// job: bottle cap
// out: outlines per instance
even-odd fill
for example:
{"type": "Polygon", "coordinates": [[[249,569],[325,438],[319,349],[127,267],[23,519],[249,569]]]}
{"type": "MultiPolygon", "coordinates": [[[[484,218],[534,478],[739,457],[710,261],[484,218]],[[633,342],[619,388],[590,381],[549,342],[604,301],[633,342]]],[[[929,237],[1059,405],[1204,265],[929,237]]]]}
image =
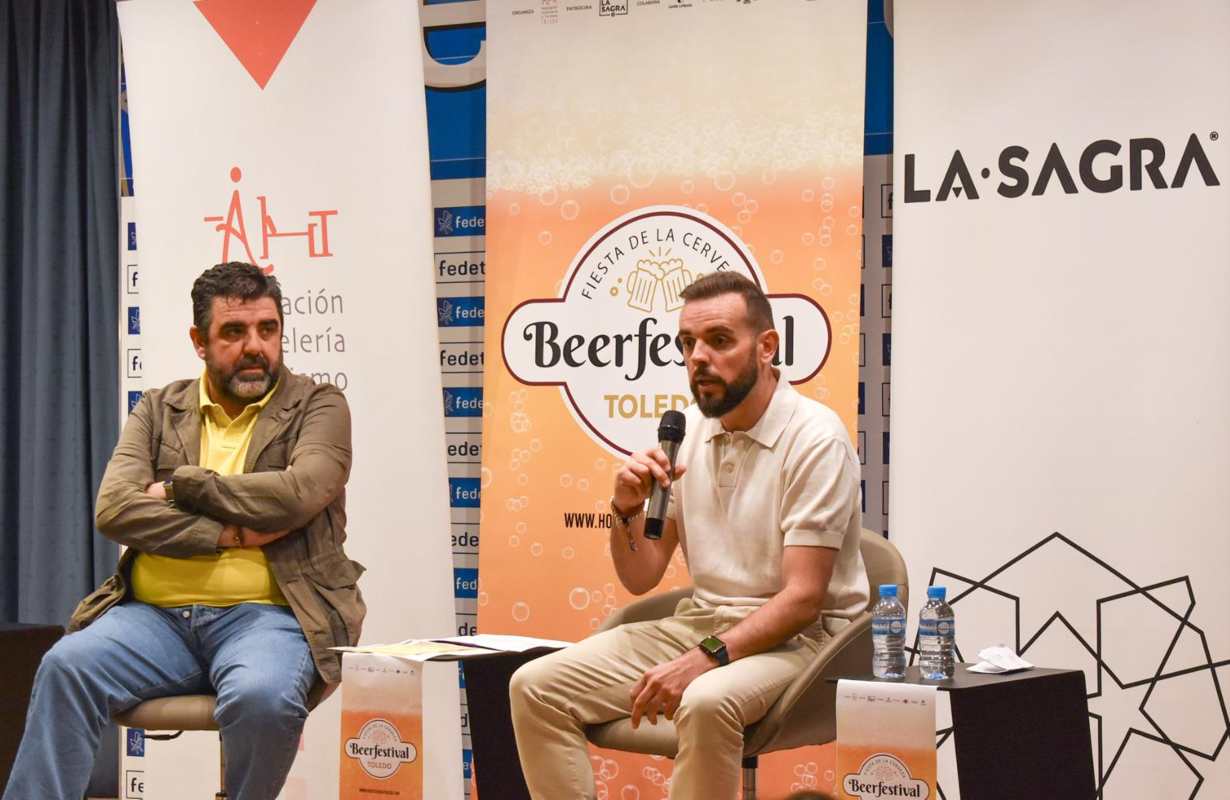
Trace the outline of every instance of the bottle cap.
{"type": "Polygon", "coordinates": [[[927,589],[927,597],[930,599],[935,599],[944,600],[946,597],[946,587],[942,586],[929,586],[927,589]]]}
{"type": "Polygon", "coordinates": [[[879,593],[880,597],[896,597],[898,594],[898,586],[894,584],[883,584],[879,586],[879,593]]]}

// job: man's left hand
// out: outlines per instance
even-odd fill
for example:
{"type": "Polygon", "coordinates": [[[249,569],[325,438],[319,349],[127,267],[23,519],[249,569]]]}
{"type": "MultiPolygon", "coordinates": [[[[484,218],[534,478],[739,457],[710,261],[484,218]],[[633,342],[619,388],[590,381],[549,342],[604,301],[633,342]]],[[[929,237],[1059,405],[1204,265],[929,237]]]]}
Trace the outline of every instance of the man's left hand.
{"type": "Polygon", "coordinates": [[[648,669],[631,690],[631,722],[633,729],[637,729],[642,715],[655,726],[659,712],[667,719],[672,719],[680,704],[684,690],[700,675],[716,667],[716,662],[698,649],[693,648],[675,659],[648,669]]]}
{"type": "Polygon", "coordinates": [[[166,499],[166,490],[163,482],[155,481],[148,486],[145,492],[148,495],[154,498],[165,501],[166,499]]]}

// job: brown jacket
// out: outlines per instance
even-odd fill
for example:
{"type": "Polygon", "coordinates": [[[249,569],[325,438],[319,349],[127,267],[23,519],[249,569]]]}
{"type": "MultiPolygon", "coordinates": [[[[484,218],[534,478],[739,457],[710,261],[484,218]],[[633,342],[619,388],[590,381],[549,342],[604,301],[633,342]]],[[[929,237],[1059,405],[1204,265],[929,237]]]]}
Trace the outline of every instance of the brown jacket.
{"type": "Polygon", "coordinates": [[[137,551],[177,557],[216,553],[221,528],[230,523],[264,531],[290,529],[294,532],[262,548],[272,572],[304,632],[322,680],[329,685],[340,682],[340,656],[328,647],[357,644],[366,608],[355,582],[365,568],[345,556],[345,486],[351,466],[351,433],[349,409],[341,390],[282,369],[278,388],[255,424],[242,475],[221,476],[199,466],[201,429],[198,380],[182,380],[148,392],[129,417],[100,485],[96,506],[96,526],[106,536],[127,547],[116,573],[80,603],[69,622],[69,630],[82,629],[129,593],[129,569],[137,551]],[[149,483],[174,479],[175,505],[145,495],[149,483]]]}

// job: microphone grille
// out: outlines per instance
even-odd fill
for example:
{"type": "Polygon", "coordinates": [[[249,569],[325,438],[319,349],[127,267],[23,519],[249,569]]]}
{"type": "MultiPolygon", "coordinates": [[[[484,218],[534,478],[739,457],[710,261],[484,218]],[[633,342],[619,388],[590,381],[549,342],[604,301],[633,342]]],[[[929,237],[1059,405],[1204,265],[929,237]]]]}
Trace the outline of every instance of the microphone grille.
{"type": "Polygon", "coordinates": [[[677,443],[681,442],[684,438],[686,426],[686,417],[682,412],[675,410],[670,410],[665,412],[661,418],[658,430],[659,441],[669,441],[677,443]]]}

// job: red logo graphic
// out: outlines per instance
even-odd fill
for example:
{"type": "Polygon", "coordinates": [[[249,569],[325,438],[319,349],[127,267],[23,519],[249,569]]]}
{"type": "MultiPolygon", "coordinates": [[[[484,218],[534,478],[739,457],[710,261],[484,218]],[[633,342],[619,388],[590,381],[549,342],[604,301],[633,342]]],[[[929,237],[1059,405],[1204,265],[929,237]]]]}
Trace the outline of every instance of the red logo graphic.
{"type": "MultiPolygon", "coordinates": [[[[269,248],[270,240],[280,238],[300,237],[306,239],[309,258],[333,257],[334,253],[329,250],[328,228],[329,218],[338,214],[338,209],[311,210],[307,212],[308,217],[316,220],[307,222],[303,230],[279,231],[270,211],[267,195],[257,195],[260,214],[260,259],[254,258],[247,231],[239,188],[234,188],[225,215],[205,216],[202,221],[214,224],[214,229],[223,234],[221,258],[222,263],[230,261],[230,248],[234,239],[242,246],[248,262],[254,264],[270,260],[269,248]]],[[[242,180],[242,172],[238,166],[233,166],[230,172],[231,181],[237,185],[242,180]]],[[[260,268],[268,275],[274,271],[274,263],[265,263],[260,268]]]]}
{"type": "Polygon", "coordinates": [[[315,0],[196,0],[194,4],[263,91],[315,4],[315,0]]]}

